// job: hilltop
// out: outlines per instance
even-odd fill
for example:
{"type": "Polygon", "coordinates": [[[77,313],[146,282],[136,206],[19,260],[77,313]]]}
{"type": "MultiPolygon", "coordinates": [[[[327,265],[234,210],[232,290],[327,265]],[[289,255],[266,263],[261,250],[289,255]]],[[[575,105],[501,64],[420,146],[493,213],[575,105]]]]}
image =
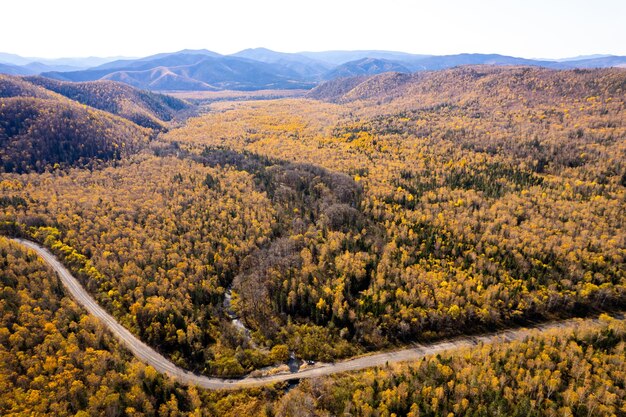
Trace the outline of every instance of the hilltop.
{"type": "Polygon", "coordinates": [[[124,84],[107,81],[80,83],[68,83],[37,77],[22,78],[0,75],[0,162],[4,172],[41,171],[56,164],[63,166],[85,165],[98,160],[118,159],[130,155],[144,146],[157,132],[167,130],[169,122],[176,116],[177,112],[191,109],[191,105],[179,99],[139,90],[124,84]]]}
{"type": "Polygon", "coordinates": [[[58,164],[62,166],[79,164],[84,165],[91,161],[100,160],[119,159],[134,152],[148,142],[149,132],[126,120],[102,111],[84,107],[71,101],[43,99],[27,97],[0,98],[0,160],[3,172],[16,172],[43,171],[46,167],[58,164]]]}
{"type": "Polygon", "coordinates": [[[23,79],[33,84],[40,86],[83,104],[121,116],[141,126],[165,131],[167,122],[171,121],[178,112],[192,108],[187,102],[165,95],[140,90],[119,82],[105,81],[83,82],[78,83],[64,82],[42,77],[27,77],[23,79]]]}
{"type": "Polygon", "coordinates": [[[411,73],[410,69],[398,62],[385,59],[363,58],[358,60],[348,62],[338,66],[332,70],[325,74],[324,78],[328,80],[363,75],[372,75],[389,72],[411,73]]]}
{"type": "Polygon", "coordinates": [[[590,95],[623,95],[626,90],[626,70],[617,68],[586,70],[554,70],[536,67],[500,67],[484,65],[463,67],[436,71],[428,71],[409,74],[393,72],[366,77],[346,78],[329,81],[320,85],[308,93],[307,97],[337,103],[345,103],[359,101],[380,101],[417,104],[424,107],[444,103],[466,104],[476,100],[485,101],[496,96],[500,104],[504,103],[515,105],[532,95],[532,101],[550,102],[559,96],[586,98],[590,95]]]}

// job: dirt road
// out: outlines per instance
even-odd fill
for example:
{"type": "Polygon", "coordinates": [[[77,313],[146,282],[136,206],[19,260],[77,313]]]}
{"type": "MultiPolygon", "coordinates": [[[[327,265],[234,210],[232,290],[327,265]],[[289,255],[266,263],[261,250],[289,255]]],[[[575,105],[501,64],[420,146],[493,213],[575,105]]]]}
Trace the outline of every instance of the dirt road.
{"type": "MultiPolygon", "coordinates": [[[[120,324],[93,299],[71,273],[46,249],[38,244],[22,239],[13,240],[33,250],[45,260],[58,274],[62,282],[73,298],[91,314],[99,318],[102,322],[138,359],[184,384],[193,384],[208,389],[235,389],[269,384],[289,380],[324,376],[342,372],[351,371],[400,362],[418,360],[424,356],[475,345],[482,342],[487,343],[499,340],[513,340],[522,339],[534,331],[573,326],[581,321],[569,320],[550,323],[538,326],[534,329],[517,329],[482,335],[459,338],[449,341],[417,346],[400,350],[373,354],[330,364],[326,364],[292,373],[284,373],[260,377],[249,377],[241,379],[227,379],[213,378],[194,374],[178,367],[140,340],[120,324]]],[[[596,319],[585,319],[589,322],[598,320],[596,319]]]]}

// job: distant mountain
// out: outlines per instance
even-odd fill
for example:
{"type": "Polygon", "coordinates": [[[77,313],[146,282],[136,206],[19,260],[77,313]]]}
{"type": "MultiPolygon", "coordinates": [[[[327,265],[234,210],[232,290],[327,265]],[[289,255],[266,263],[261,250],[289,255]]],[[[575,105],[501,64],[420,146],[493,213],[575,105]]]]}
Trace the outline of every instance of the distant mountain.
{"type": "Polygon", "coordinates": [[[143,58],[139,58],[144,60],[148,60],[170,56],[183,54],[208,56],[217,58],[223,56],[223,55],[216,52],[205,49],[182,49],[184,50],[173,52],[161,53],[143,58]]]}
{"type": "Polygon", "coordinates": [[[584,68],[598,68],[626,66],[626,57],[605,55],[600,55],[559,60],[547,60],[528,59],[495,54],[461,54],[438,56],[416,55],[397,52],[377,51],[329,51],[327,52],[303,52],[302,55],[341,65],[367,58],[372,58],[388,60],[404,66],[411,71],[423,71],[445,69],[465,65],[515,65],[536,66],[557,69],[584,68]]]}
{"type": "Polygon", "coordinates": [[[137,60],[113,62],[93,69],[83,71],[42,73],[43,76],[66,81],[90,81],[102,79],[121,81],[139,88],[154,90],[220,90],[224,89],[241,90],[310,88],[315,85],[313,81],[304,77],[296,70],[286,65],[267,63],[244,58],[229,56],[215,56],[211,53],[190,53],[182,51],[179,53],[165,54],[137,60]]]}
{"type": "MultiPolygon", "coordinates": [[[[164,54],[160,54],[144,58],[132,60],[118,60],[85,70],[65,72],[56,72],[43,73],[40,75],[67,81],[93,81],[102,79],[115,72],[122,71],[143,71],[164,68],[177,67],[196,64],[210,57],[210,55],[199,53],[190,53],[181,51],[180,53],[164,54]]],[[[146,84],[145,81],[141,84],[146,84]]]]}
{"type": "Polygon", "coordinates": [[[14,54],[0,52],[0,63],[9,64],[19,66],[28,64],[34,61],[34,60],[22,57],[18,55],[14,54]]]}
{"type": "Polygon", "coordinates": [[[20,66],[32,74],[38,74],[43,72],[56,71],[71,71],[80,70],[80,67],[65,65],[59,65],[53,64],[55,65],[46,64],[39,62],[33,62],[20,66]]]}
{"type": "Polygon", "coordinates": [[[414,71],[437,70],[455,67],[465,65],[515,65],[540,66],[550,68],[556,68],[561,65],[552,61],[543,61],[512,57],[496,54],[458,54],[456,55],[434,56],[408,61],[402,61],[414,71]]]}
{"type": "Polygon", "coordinates": [[[563,62],[578,61],[592,59],[609,57],[612,55],[606,54],[594,54],[592,55],[584,55],[573,57],[557,59],[544,59],[542,60],[550,61],[563,62]]]}
{"type": "Polygon", "coordinates": [[[101,80],[106,80],[122,82],[137,88],[161,91],[173,90],[174,91],[218,91],[218,88],[199,80],[194,79],[183,74],[178,74],[165,67],[156,67],[158,68],[139,71],[118,71],[110,73],[104,76],[101,80]]]}
{"type": "Polygon", "coordinates": [[[133,59],[128,57],[115,56],[113,57],[72,57],[68,58],[48,59],[44,59],[38,58],[33,60],[35,61],[43,63],[47,65],[63,65],[85,69],[93,67],[117,60],[124,59],[133,59]]]}
{"type": "Polygon", "coordinates": [[[285,53],[262,48],[244,49],[232,55],[223,55],[204,49],[193,50],[187,49],[176,52],[163,53],[135,59],[86,58],[30,61],[17,55],[0,53],[0,72],[15,75],[40,75],[62,81],[81,82],[101,80],[119,81],[137,88],[158,91],[204,91],[237,90],[246,91],[270,89],[309,89],[324,81],[333,79],[390,72],[405,73],[446,69],[465,65],[530,66],[558,69],[626,67],[626,56],[596,55],[556,60],[527,59],[496,54],[462,54],[438,56],[376,50],[285,53]],[[88,61],[100,64],[89,68],[75,68],[88,61]]]}
{"type": "Polygon", "coordinates": [[[364,58],[355,61],[351,61],[338,66],[324,75],[324,80],[329,80],[338,78],[351,77],[361,75],[373,75],[388,72],[411,73],[410,69],[400,63],[384,59],[364,58]]]}
{"type": "Polygon", "coordinates": [[[255,48],[253,49],[247,49],[231,55],[234,57],[244,58],[267,63],[280,65],[293,71],[305,79],[318,79],[335,65],[326,63],[322,61],[305,56],[301,54],[276,52],[265,48],[255,48]]]}
{"type": "Polygon", "coordinates": [[[429,55],[422,55],[391,51],[369,50],[360,50],[358,51],[334,51],[312,52],[301,52],[297,54],[300,55],[311,58],[334,65],[340,65],[352,61],[368,58],[383,59],[401,62],[417,60],[431,56],[429,55]]]}
{"type": "Polygon", "coordinates": [[[38,57],[24,57],[14,54],[4,53],[0,52],[0,63],[9,64],[27,67],[32,64],[43,65],[47,67],[44,71],[59,71],[85,69],[106,63],[121,58],[119,57],[115,57],[103,58],[99,57],[69,58],[61,58],[49,59],[38,57]]]}
{"type": "Polygon", "coordinates": [[[20,66],[10,64],[6,64],[0,63],[0,73],[2,74],[15,75],[24,75],[33,74],[29,70],[20,66]]]}
{"type": "MultiPolygon", "coordinates": [[[[270,63],[285,62],[300,62],[308,64],[320,64],[322,61],[315,59],[296,53],[286,53],[274,51],[266,48],[249,48],[230,55],[230,56],[250,59],[262,62],[270,63]]],[[[328,65],[323,65],[327,68],[331,68],[328,65]]]]}
{"type": "Polygon", "coordinates": [[[626,56],[602,56],[593,58],[562,62],[566,67],[571,68],[599,68],[622,67],[626,67],[626,56]]]}
{"type": "Polygon", "coordinates": [[[74,67],[60,66],[51,66],[37,62],[33,62],[25,65],[19,65],[3,63],[0,63],[0,73],[11,75],[32,75],[47,71],[53,71],[74,70],[78,69],[74,67]]]}
{"type": "Polygon", "coordinates": [[[437,70],[466,65],[494,65],[533,66],[556,69],[587,68],[603,68],[623,66],[626,64],[626,57],[618,56],[596,56],[585,59],[545,60],[528,59],[495,54],[455,54],[457,55],[432,56],[414,59],[415,58],[399,58],[394,61],[401,63],[413,71],[420,71],[437,70]]]}
{"type": "Polygon", "coordinates": [[[194,64],[208,57],[216,58],[223,57],[220,54],[206,50],[192,50],[186,49],[178,52],[168,53],[162,53],[138,59],[125,59],[113,61],[104,64],[90,69],[95,71],[100,70],[109,70],[113,69],[128,70],[133,69],[138,70],[142,70],[154,68],[158,66],[168,67],[173,66],[194,64]]]}

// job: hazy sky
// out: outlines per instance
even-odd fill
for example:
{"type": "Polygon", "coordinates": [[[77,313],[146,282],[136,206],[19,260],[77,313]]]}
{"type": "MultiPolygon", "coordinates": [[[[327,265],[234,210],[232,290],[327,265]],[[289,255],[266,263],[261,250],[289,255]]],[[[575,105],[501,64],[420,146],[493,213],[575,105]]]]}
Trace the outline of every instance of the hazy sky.
{"type": "Polygon", "coordinates": [[[261,46],[284,52],[313,51],[336,49],[381,49],[430,54],[450,54],[464,52],[497,53],[530,58],[543,57],[556,58],[599,53],[626,55],[626,0],[316,0],[312,1],[282,0],[168,0],[139,1],[134,0],[3,0],[1,6],[0,51],[29,56],[50,57],[83,56],[140,56],[189,48],[195,49],[204,48],[222,53],[232,53],[245,48],[261,46]]]}

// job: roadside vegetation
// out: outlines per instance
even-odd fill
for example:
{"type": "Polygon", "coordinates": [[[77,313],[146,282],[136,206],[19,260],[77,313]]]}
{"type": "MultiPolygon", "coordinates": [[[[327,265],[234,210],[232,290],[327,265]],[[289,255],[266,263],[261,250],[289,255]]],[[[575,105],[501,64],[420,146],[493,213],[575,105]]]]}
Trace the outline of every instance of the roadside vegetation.
{"type": "Polygon", "coordinates": [[[96,318],[88,316],[64,292],[56,276],[35,254],[4,238],[0,238],[0,262],[2,266],[0,300],[0,414],[7,416],[31,414],[57,416],[323,416],[346,414],[365,416],[417,415],[440,416],[458,415],[557,416],[609,416],[622,414],[626,406],[623,382],[625,373],[626,324],[605,315],[599,323],[537,333],[523,341],[485,345],[448,354],[428,357],[421,361],[301,382],[298,387],[286,392],[283,385],[232,392],[217,392],[182,386],[134,359],[104,328],[96,318]]]}

